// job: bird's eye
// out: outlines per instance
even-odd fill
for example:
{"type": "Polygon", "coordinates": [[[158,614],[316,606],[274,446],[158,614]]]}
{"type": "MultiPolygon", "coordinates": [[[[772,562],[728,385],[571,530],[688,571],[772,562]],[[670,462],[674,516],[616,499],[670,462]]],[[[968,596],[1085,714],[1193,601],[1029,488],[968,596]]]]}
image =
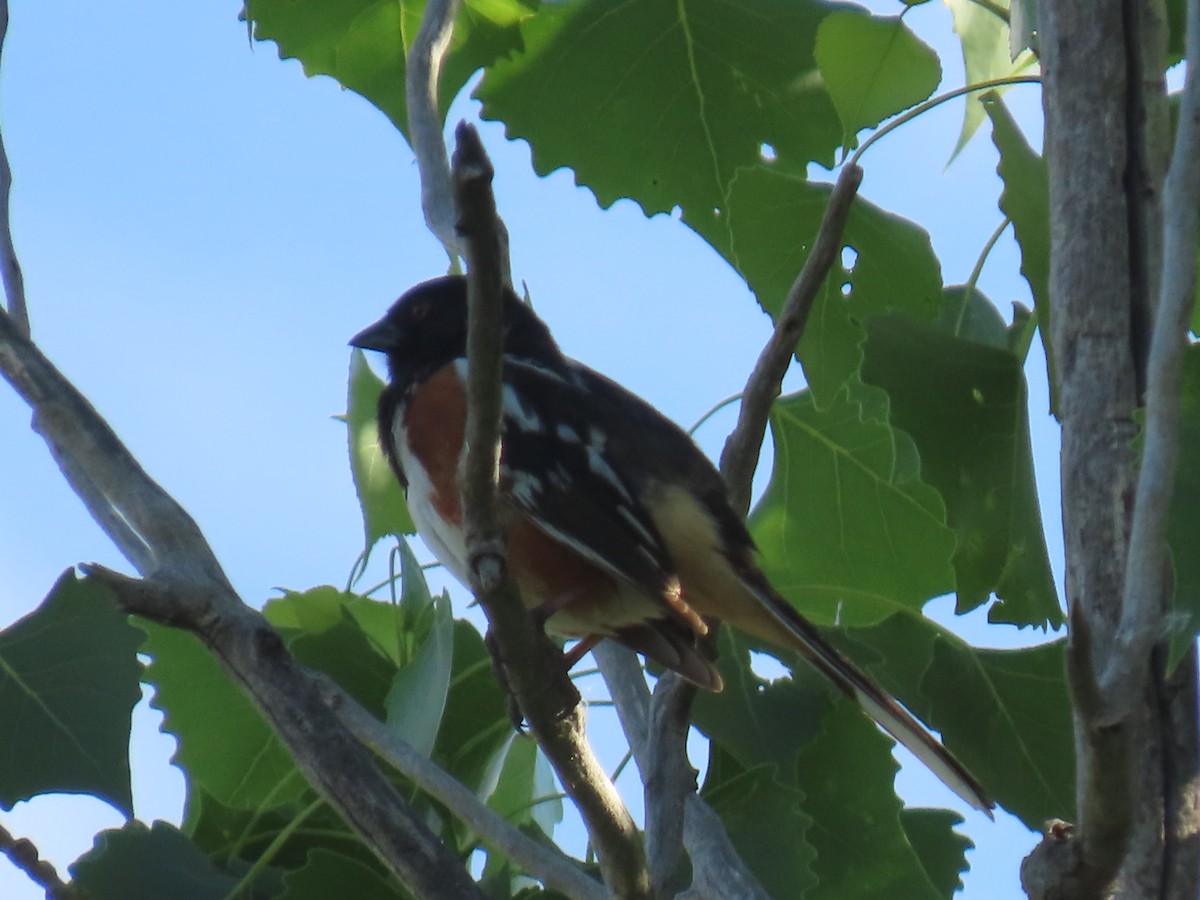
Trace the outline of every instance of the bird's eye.
{"type": "Polygon", "coordinates": [[[430,309],[430,304],[426,303],[419,303],[412,309],[412,316],[415,321],[419,322],[428,316],[430,309]]]}

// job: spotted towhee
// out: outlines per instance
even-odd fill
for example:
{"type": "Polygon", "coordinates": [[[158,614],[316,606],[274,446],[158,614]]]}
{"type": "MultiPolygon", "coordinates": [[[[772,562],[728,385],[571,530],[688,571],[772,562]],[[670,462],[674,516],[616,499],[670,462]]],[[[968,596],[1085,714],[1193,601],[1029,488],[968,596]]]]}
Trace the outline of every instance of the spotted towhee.
{"type": "MultiPolygon", "coordinates": [[[[542,610],[548,632],[589,642],[611,637],[707,689],[721,690],[721,677],[696,643],[708,630],[704,618],[716,618],[776,647],[799,652],[972,806],[987,811],[993,805],[967,770],[906,711],[837,650],[770,585],[754,560],[754,544],[743,522],[728,503],[722,477],[685,432],[644,401],[593,370],[563,355],[543,322],[510,291],[505,294],[502,444],[499,477],[510,567],[527,605],[542,610]]],[[[467,311],[466,279],[449,276],[422,283],[404,294],[382,319],[354,337],[351,345],[386,353],[391,381],[379,400],[379,429],[384,452],[406,492],[410,512],[422,538],[460,581],[467,582],[467,560],[456,475],[464,438],[467,311]]]]}

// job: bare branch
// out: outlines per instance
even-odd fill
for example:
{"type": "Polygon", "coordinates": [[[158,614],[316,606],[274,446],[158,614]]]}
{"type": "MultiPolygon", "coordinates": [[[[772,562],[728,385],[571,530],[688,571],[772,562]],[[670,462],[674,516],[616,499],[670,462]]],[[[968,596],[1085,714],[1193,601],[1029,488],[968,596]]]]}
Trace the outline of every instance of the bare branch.
{"type": "Polygon", "coordinates": [[[640,837],[629,813],[586,742],[583,710],[579,695],[567,677],[563,656],[525,609],[506,564],[504,530],[497,515],[495,497],[502,404],[501,395],[503,315],[502,300],[507,265],[491,188],[493,170],[474,128],[462,122],[457,129],[453,173],[459,232],[465,239],[469,273],[468,378],[468,410],[464,457],[460,464],[460,488],[472,588],[488,616],[500,666],[546,756],[583,817],[607,883],[616,897],[651,897],[640,837]]]}
{"type": "Polygon", "coordinates": [[[1188,326],[1195,300],[1196,270],[1197,211],[1200,206],[1200,73],[1200,0],[1189,0],[1187,7],[1187,47],[1189,63],[1182,96],[1173,152],[1163,189],[1163,230],[1161,280],[1147,364],[1145,435],[1125,575],[1121,618],[1111,659],[1101,678],[1101,690],[1106,700],[1106,717],[1116,722],[1141,705],[1151,647],[1163,638],[1163,597],[1167,595],[1166,524],[1174,486],[1179,446],[1180,394],[1188,326]]]}
{"type": "MultiPolygon", "coordinates": [[[[660,876],[659,871],[669,869],[670,848],[660,845],[667,842],[666,826],[659,826],[650,820],[669,816],[673,801],[657,798],[659,793],[674,790],[683,797],[683,842],[692,863],[692,885],[680,896],[690,898],[721,898],[725,900],[767,900],[769,895],[763,890],[732,845],[719,817],[695,792],[695,774],[684,752],[682,760],[672,771],[684,772],[688,783],[685,790],[676,789],[677,779],[669,776],[664,779],[651,775],[651,771],[663,772],[662,754],[650,725],[651,698],[642,668],[633,652],[611,641],[604,641],[592,649],[598,661],[647,791],[647,852],[656,889],[674,874],[673,868],[660,876]],[[653,834],[662,827],[659,837],[653,834]]],[[[682,753],[683,745],[676,735],[674,745],[682,753]]]]}
{"type": "Polygon", "coordinates": [[[27,839],[17,839],[0,824],[0,853],[5,856],[32,881],[44,890],[48,900],[86,900],[86,895],[78,888],[63,882],[52,864],[40,858],[37,847],[27,839]]]}
{"type": "Polygon", "coordinates": [[[240,684],[283,740],[306,779],[378,856],[420,897],[449,899],[483,896],[459,861],[439,840],[378,769],[367,750],[344,727],[326,701],[327,692],[321,679],[295,661],[265,617],[241,603],[227,587],[211,584],[189,584],[130,578],[96,564],[84,567],[88,575],[112,588],[123,611],[194,632],[207,647],[234,681],[240,684]]]}
{"type": "Polygon", "coordinates": [[[425,8],[421,26],[407,55],[405,89],[410,143],[417,160],[421,183],[422,207],[429,230],[440,240],[452,262],[463,255],[462,243],[456,229],[450,168],[443,133],[442,117],[438,107],[438,85],[441,65],[453,34],[454,22],[461,0],[430,0],[425,8]]]}
{"type": "MultiPolygon", "coordinates": [[[[7,311],[12,320],[17,333],[26,338],[30,337],[31,331],[25,297],[23,274],[15,251],[10,224],[10,195],[12,178],[10,166],[2,135],[0,135],[0,270],[7,300],[7,311]]],[[[0,0],[0,54],[2,54],[8,27],[9,13],[7,0],[0,0]]]]}
{"type": "Polygon", "coordinates": [[[862,169],[856,165],[846,165],[840,174],[831,194],[809,256],[789,292],[773,333],[760,355],[744,391],[737,424],[726,443],[721,456],[721,470],[726,480],[732,506],[744,516],[749,510],[752,481],[759,457],[771,406],[780,393],[781,384],[803,332],[816,295],[840,250],[843,233],[852,203],[862,179],[862,169]]]}

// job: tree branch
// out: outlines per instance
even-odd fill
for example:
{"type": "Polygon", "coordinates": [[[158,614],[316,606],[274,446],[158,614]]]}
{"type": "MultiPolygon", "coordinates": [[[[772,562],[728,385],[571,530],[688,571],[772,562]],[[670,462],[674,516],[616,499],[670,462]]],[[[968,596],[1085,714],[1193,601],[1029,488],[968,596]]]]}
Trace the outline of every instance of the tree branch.
{"type": "Polygon", "coordinates": [[[586,742],[583,710],[578,693],[570,682],[562,655],[524,606],[507,569],[504,531],[495,503],[502,405],[503,291],[506,287],[506,254],[491,188],[493,168],[473,127],[460,123],[452,168],[459,234],[464,238],[468,263],[468,409],[464,455],[459,474],[471,586],[489,618],[489,636],[497,650],[499,665],[541,747],[581,813],[597,852],[605,881],[617,898],[651,897],[640,837],[629,813],[586,742]]]}
{"type": "Polygon", "coordinates": [[[215,656],[232,680],[240,684],[283,741],[310,784],[398,876],[422,898],[466,898],[483,896],[456,857],[442,844],[377,767],[367,751],[340,722],[326,700],[323,680],[296,662],[266,619],[222,586],[132,578],[98,565],[84,566],[85,573],[113,590],[123,611],[193,632],[215,656]]]}
{"type": "Polygon", "coordinates": [[[32,881],[44,890],[48,900],[86,900],[86,895],[79,889],[63,882],[52,864],[40,858],[37,847],[27,839],[17,839],[0,824],[0,853],[5,856],[32,881]]]}
{"type": "Polygon", "coordinates": [[[656,826],[651,818],[667,819],[675,801],[657,796],[672,792],[683,798],[683,842],[692,863],[692,884],[680,897],[732,900],[766,900],[769,896],[760,886],[731,843],[719,816],[695,793],[695,773],[684,753],[682,763],[664,768],[667,743],[683,751],[682,742],[677,738],[672,742],[655,741],[650,717],[652,702],[643,670],[632,650],[607,640],[593,648],[646,788],[647,830],[647,853],[656,890],[667,884],[676,873],[670,861],[679,857],[667,847],[655,845],[669,842],[668,825],[656,826]],[[688,782],[682,790],[676,787],[676,781],[688,782]]]}
{"type": "MultiPolygon", "coordinates": [[[[654,888],[662,893],[678,871],[681,846],[686,848],[693,864],[692,894],[714,896],[763,897],[765,893],[733,849],[716,816],[695,794],[695,773],[686,756],[686,739],[695,689],[672,672],[659,679],[652,699],[639,672],[636,678],[622,659],[621,649],[603,644],[594,649],[646,785],[647,852],[654,888]]],[[[788,293],[776,325],[749,378],[742,399],[738,423],[724,446],[720,464],[733,506],[744,516],[749,509],[753,476],[760,454],[770,410],[779,393],[817,294],[839,252],[849,212],[862,179],[861,167],[847,164],[835,184],[808,258],[788,293]]]]}
{"type": "Polygon", "coordinates": [[[91,405],[15,327],[9,315],[0,313],[0,371],[34,411],[34,428],[45,439],[62,471],[96,520],[146,580],[139,581],[93,566],[90,573],[115,587],[127,610],[193,632],[210,648],[272,724],[312,784],[392,870],[433,897],[479,896],[478,890],[458,861],[415,815],[375,766],[369,755],[320,701],[311,675],[293,660],[266,621],[239,600],[194,520],[150,478],[91,405]]]}
{"type": "MultiPolygon", "coordinates": [[[[25,296],[23,275],[13,242],[10,220],[10,196],[12,181],[11,169],[1,133],[0,135],[0,270],[7,300],[7,309],[17,333],[26,338],[30,337],[31,332],[25,296]]],[[[2,54],[8,28],[9,12],[7,0],[0,0],[0,54],[2,54]]]]}
{"type": "Polygon", "coordinates": [[[488,844],[498,849],[521,866],[523,870],[549,887],[577,900],[605,900],[609,895],[604,886],[585,873],[577,863],[552,844],[535,841],[480,801],[474,792],[412,747],[327,677],[317,674],[324,701],[356,738],[431,796],[444,805],[488,844]]]}
{"type": "Polygon", "coordinates": [[[1111,658],[1101,678],[1101,691],[1106,699],[1106,717],[1113,721],[1124,718],[1141,704],[1152,646],[1163,638],[1163,598],[1167,595],[1166,528],[1174,488],[1179,446],[1180,393],[1188,327],[1195,300],[1196,270],[1197,211],[1200,206],[1200,76],[1195,69],[1200,63],[1200,0],[1189,0],[1187,7],[1187,57],[1190,61],[1183,90],[1173,152],[1163,190],[1163,230],[1160,292],[1156,306],[1147,367],[1144,440],[1124,585],[1121,618],[1111,658]]]}
{"type": "Polygon", "coordinates": [[[817,294],[841,248],[842,237],[852,204],[862,179],[862,169],[855,164],[843,168],[833,189],[810,253],[789,292],[773,332],[754,367],[743,393],[737,425],[727,440],[721,455],[720,468],[727,482],[730,499],[734,509],[744,516],[749,510],[753,477],[760,454],[770,410],[781,389],[782,381],[801,337],[817,294]]]}
{"type": "Polygon", "coordinates": [[[421,25],[406,58],[405,92],[410,144],[416,157],[421,183],[422,207],[428,228],[441,242],[452,262],[463,256],[462,242],[455,228],[456,221],[450,170],[444,137],[442,117],[438,105],[438,85],[441,65],[453,34],[454,22],[461,0],[429,0],[425,8],[421,25]]]}

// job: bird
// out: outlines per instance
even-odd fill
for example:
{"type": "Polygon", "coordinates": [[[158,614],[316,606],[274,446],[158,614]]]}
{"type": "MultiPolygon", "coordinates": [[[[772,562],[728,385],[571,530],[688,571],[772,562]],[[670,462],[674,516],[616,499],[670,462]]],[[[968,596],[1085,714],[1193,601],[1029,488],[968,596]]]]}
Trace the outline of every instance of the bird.
{"type": "MultiPolygon", "coordinates": [[[[502,426],[497,488],[509,567],[526,606],[538,611],[548,634],[580,640],[582,649],[604,639],[615,640],[706,690],[721,691],[722,677],[699,643],[715,618],[767,645],[799,653],[971,806],[992,816],[993,803],[973,775],[909,712],[823,637],[820,631],[773,588],[755,560],[756,548],[744,521],[729,503],[721,474],[686,432],[639,396],[563,353],[532,307],[506,287],[503,298],[502,426]]],[[[427,280],[404,293],[383,317],[351,338],[350,346],[385,354],[389,378],[377,405],[381,449],[403,489],[416,530],[442,564],[461,582],[468,585],[468,561],[457,476],[466,423],[467,278],[459,274],[427,280]]]]}

